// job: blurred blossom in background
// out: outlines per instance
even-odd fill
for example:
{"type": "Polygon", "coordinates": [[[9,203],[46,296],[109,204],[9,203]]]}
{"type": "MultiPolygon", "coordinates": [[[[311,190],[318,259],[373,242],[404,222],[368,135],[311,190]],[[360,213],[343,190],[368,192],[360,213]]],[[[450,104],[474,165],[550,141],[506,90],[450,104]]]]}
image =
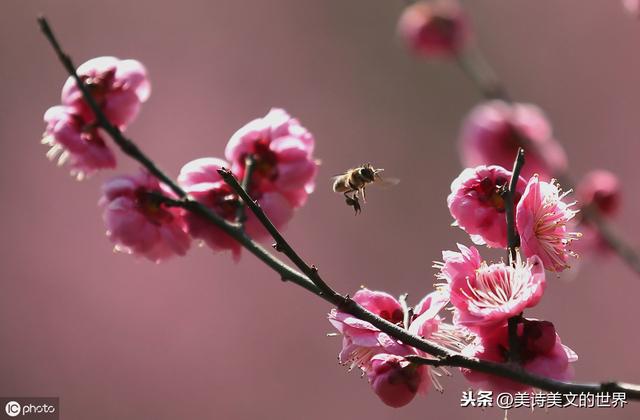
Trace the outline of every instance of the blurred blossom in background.
{"type": "MultiPolygon", "coordinates": [[[[457,148],[463,120],[481,97],[455,64],[443,59],[423,60],[409,55],[397,36],[397,25],[405,2],[353,0],[158,3],[149,1],[4,1],[0,6],[0,158],[1,227],[4,239],[0,244],[0,396],[59,396],[64,419],[280,418],[285,419],[366,418],[370,419],[444,417],[463,419],[503,415],[460,406],[460,395],[468,386],[459,373],[442,381],[446,393],[431,392],[399,411],[382,405],[363,378],[335,363],[340,338],[329,337],[328,304],[285,282],[252,257],[244,254],[239,264],[204,247],[159,265],[112,252],[97,205],[102,182],[115,174],[107,170],[79,183],[44,159],[42,114],[58,98],[66,76],[34,22],[37,14],[46,13],[63,44],[77,64],[98,56],[133,58],[145,64],[154,92],[126,132],[174,178],[185,163],[203,156],[222,156],[226,143],[236,130],[273,107],[284,107],[315,135],[315,156],[322,160],[314,191],[285,230],[290,241],[342,293],[353,293],[362,285],[397,295],[407,291],[414,302],[432,289],[435,271],[430,264],[459,241],[471,245],[464,231],[452,227],[446,200],[452,182],[461,172],[457,148]],[[368,161],[403,181],[391,190],[370,189],[362,215],[355,218],[342,197],[331,192],[329,177],[368,161]]],[[[618,2],[490,0],[464,4],[478,43],[516,100],[541,107],[568,155],[570,172],[579,177],[598,167],[617,174],[622,195],[615,224],[632,245],[640,246],[640,196],[636,183],[639,145],[640,27],[618,2]]],[[[577,381],[608,380],[639,381],[636,301],[640,280],[616,258],[578,260],[579,272],[570,279],[548,273],[545,299],[526,315],[552,320],[563,340],[581,355],[575,366],[577,381]]],[[[513,410],[508,418],[638,419],[640,405],[632,404],[612,412],[592,409],[513,410]]],[[[138,165],[119,155],[121,172],[132,173],[138,165]]]]}

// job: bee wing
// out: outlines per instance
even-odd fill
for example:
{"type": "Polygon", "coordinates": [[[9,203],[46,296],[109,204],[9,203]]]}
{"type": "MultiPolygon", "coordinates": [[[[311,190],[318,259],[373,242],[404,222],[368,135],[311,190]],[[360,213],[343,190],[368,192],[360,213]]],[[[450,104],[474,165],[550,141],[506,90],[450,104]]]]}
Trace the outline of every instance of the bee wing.
{"type": "Polygon", "coordinates": [[[388,188],[392,187],[396,185],[400,182],[400,179],[391,177],[387,177],[383,178],[379,176],[378,176],[372,185],[376,185],[383,188],[388,188]]]}

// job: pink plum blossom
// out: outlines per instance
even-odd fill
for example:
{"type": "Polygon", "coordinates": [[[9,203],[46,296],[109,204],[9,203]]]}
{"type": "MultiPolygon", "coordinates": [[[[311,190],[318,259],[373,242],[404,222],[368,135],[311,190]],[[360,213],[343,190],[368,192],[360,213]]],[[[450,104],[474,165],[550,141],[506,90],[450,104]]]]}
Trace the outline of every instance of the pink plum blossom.
{"type": "Polygon", "coordinates": [[[44,116],[44,121],[48,124],[43,135],[42,143],[50,147],[47,156],[51,159],[57,159],[59,165],[67,164],[71,171],[72,175],[79,179],[83,178],[101,169],[112,168],[116,166],[115,156],[104,141],[100,132],[95,126],[86,123],[80,115],[74,113],[72,109],[62,106],[55,106],[48,109],[44,116]]]}
{"type": "Polygon", "coordinates": [[[143,256],[152,261],[159,262],[175,255],[185,255],[189,248],[191,239],[186,231],[186,226],[179,209],[166,207],[148,193],[171,195],[163,190],[156,179],[144,170],[134,175],[124,175],[116,177],[106,182],[103,187],[103,194],[99,203],[104,209],[103,218],[107,228],[107,235],[116,245],[116,250],[143,256]]]}
{"type": "MultiPolygon", "coordinates": [[[[507,234],[505,214],[505,203],[500,193],[501,189],[509,184],[512,173],[501,167],[495,166],[481,166],[466,169],[451,183],[451,192],[447,199],[447,203],[451,214],[454,218],[457,225],[470,234],[473,241],[479,245],[486,244],[491,247],[505,248],[507,244],[507,234]]],[[[517,204],[526,186],[526,181],[519,176],[513,204],[517,204]]]]}
{"type": "Polygon", "coordinates": [[[265,117],[256,119],[248,123],[234,134],[229,141],[225,150],[225,156],[231,163],[231,170],[240,180],[244,177],[246,157],[250,155],[255,159],[255,165],[249,189],[253,195],[256,190],[263,193],[278,192],[288,200],[294,208],[298,207],[304,204],[309,193],[314,190],[318,163],[313,159],[314,139],[311,133],[285,111],[281,109],[273,108],[265,117]]]}
{"type": "MultiPolygon", "coordinates": [[[[145,67],[139,62],[133,59],[123,60],[114,57],[104,56],[89,60],[78,67],[77,72],[81,79],[87,86],[97,104],[111,123],[117,126],[123,127],[129,124],[138,114],[141,104],[147,100],[150,94],[150,85],[145,67]]],[[[91,121],[95,119],[93,112],[84,100],[81,92],[73,78],[69,77],[62,88],[62,103],[71,107],[87,121],[91,121]]]]}
{"type": "MultiPolygon", "coordinates": [[[[566,381],[571,380],[573,376],[573,368],[570,364],[579,358],[569,347],[563,345],[552,323],[547,321],[523,319],[517,328],[518,342],[518,356],[524,370],[530,373],[557,380],[566,381]]],[[[463,355],[489,361],[503,363],[508,362],[509,349],[508,326],[505,324],[499,327],[485,331],[472,343],[462,351],[463,355]]],[[[497,376],[468,369],[462,369],[463,374],[476,388],[498,392],[521,392],[530,390],[530,386],[497,376]]]]}
{"type": "Polygon", "coordinates": [[[458,53],[464,48],[470,32],[467,19],[457,1],[451,0],[436,0],[434,1],[419,1],[408,6],[401,15],[398,25],[398,32],[402,40],[412,52],[425,57],[440,56],[450,56],[458,53]]]}
{"type": "Polygon", "coordinates": [[[546,270],[557,272],[569,268],[568,261],[569,256],[574,254],[568,248],[571,242],[580,237],[578,233],[569,231],[567,224],[578,212],[570,207],[574,203],[568,204],[561,200],[568,194],[561,192],[556,184],[540,181],[535,174],[530,179],[523,195],[516,209],[516,224],[520,237],[522,252],[528,257],[536,255],[540,258],[546,270]]]}
{"type": "Polygon", "coordinates": [[[409,363],[404,357],[396,355],[383,353],[372,356],[370,368],[367,371],[367,376],[372,388],[378,397],[387,405],[396,408],[404,406],[411,402],[417,393],[426,393],[429,382],[428,370],[426,366],[409,363]]]}
{"type": "MultiPolygon", "coordinates": [[[[441,374],[438,368],[430,367],[423,371],[415,366],[411,368],[404,357],[410,355],[431,356],[421,351],[403,344],[371,324],[343,311],[335,309],[329,313],[329,321],[343,336],[342,350],[339,356],[340,363],[349,365],[351,369],[357,366],[366,373],[375,392],[386,404],[396,407],[408,403],[418,391],[425,391],[430,383],[439,391],[444,390],[438,379],[441,374]]],[[[354,294],[353,300],[371,312],[390,322],[408,330],[409,333],[420,336],[442,346],[459,351],[469,343],[466,333],[445,322],[439,313],[448,302],[448,292],[444,290],[437,290],[425,296],[412,311],[401,296],[402,303],[388,293],[363,289],[354,294]]]]}
{"type": "MultiPolygon", "coordinates": [[[[223,168],[228,168],[229,164],[223,160],[215,158],[200,158],[188,163],[182,168],[178,177],[178,182],[185,191],[198,201],[205,205],[221,217],[229,221],[235,221],[238,207],[242,202],[234,191],[224,181],[217,170],[223,168]]],[[[236,259],[240,255],[241,245],[222,230],[200,216],[190,213],[185,216],[190,233],[194,238],[202,239],[213,251],[230,250],[236,259]]],[[[277,191],[263,192],[253,190],[252,194],[277,228],[283,228],[293,215],[293,210],[290,202],[277,191]]],[[[245,231],[257,240],[267,237],[268,233],[251,212],[247,210],[246,214],[245,231]]]]}
{"type": "MultiPolygon", "coordinates": [[[[360,319],[348,313],[333,309],[329,315],[329,321],[343,336],[343,347],[338,358],[342,364],[348,364],[352,367],[358,366],[364,370],[369,368],[371,359],[375,354],[384,353],[406,355],[407,351],[406,347],[368,322],[360,319]]],[[[387,293],[362,289],[355,293],[352,299],[369,311],[394,324],[403,326],[404,318],[403,307],[397,299],[387,293]]]]}
{"type": "Polygon", "coordinates": [[[519,147],[524,147],[526,154],[526,163],[522,170],[522,175],[526,180],[536,173],[546,180],[567,169],[567,159],[564,151],[560,145],[553,137],[551,127],[546,117],[538,107],[528,104],[517,104],[511,105],[501,100],[492,100],[476,106],[464,121],[459,144],[462,161],[465,167],[473,167],[481,165],[496,165],[511,169],[519,147]]]}
{"type": "Polygon", "coordinates": [[[441,270],[438,277],[448,282],[451,304],[455,307],[454,322],[475,332],[504,323],[508,318],[518,315],[526,308],[535,306],[541,299],[545,286],[545,275],[543,266],[539,258],[534,256],[523,263],[518,256],[513,266],[502,263],[488,264],[484,261],[480,262],[477,250],[459,245],[460,253],[448,252],[443,253],[443,263],[437,265],[441,270]]]}

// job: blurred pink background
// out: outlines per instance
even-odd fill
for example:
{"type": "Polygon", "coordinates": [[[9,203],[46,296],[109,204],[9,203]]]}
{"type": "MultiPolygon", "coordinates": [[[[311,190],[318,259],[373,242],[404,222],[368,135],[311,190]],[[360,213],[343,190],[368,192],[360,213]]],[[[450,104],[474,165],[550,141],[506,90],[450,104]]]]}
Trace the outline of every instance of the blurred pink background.
{"type": "MultiPolygon", "coordinates": [[[[153,85],[152,97],[128,132],[172,176],[188,160],[203,156],[221,156],[228,137],[248,120],[265,114],[271,106],[284,106],[317,136],[317,156],[323,160],[317,191],[289,225],[286,236],[342,292],[353,292],[361,285],[409,295],[414,303],[433,286],[432,262],[458,241],[469,242],[462,232],[452,227],[445,201],[450,182],[460,171],[455,141],[461,119],[480,97],[456,66],[446,62],[423,62],[409,57],[395,38],[395,24],[404,3],[399,0],[251,1],[57,1],[5,0],[0,3],[0,196],[0,392],[0,396],[60,396],[63,419],[289,419],[502,418],[502,411],[459,408],[460,392],[468,387],[457,373],[445,382],[445,395],[433,392],[398,411],[380,403],[364,380],[335,363],[340,339],[326,337],[328,304],[284,282],[247,253],[237,265],[226,255],[214,255],[207,249],[193,249],[187,257],[158,265],[111,252],[96,204],[104,173],[80,184],[46,160],[40,140],[44,110],[57,103],[65,74],[35,24],[36,15],[44,12],[77,64],[100,54],[138,59],[148,67],[153,85]],[[396,189],[371,191],[363,214],[357,218],[329,188],[328,177],[368,160],[403,180],[396,189]]],[[[638,247],[640,199],[637,186],[640,121],[640,23],[625,15],[618,1],[487,1],[467,2],[483,49],[516,98],[536,103],[547,111],[571,158],[572,173],[578,176],[594,166],[613,170],[623,178],[625,204],[617,227],[638,247]]],[[[638,320],[640,280],[617,259],[581,261],[582,269],[575,280],[551,279],[543,302],[527,315],[553,320],[565,342],[578,352],[577,381],[616,379],[640,383],[638,320]]],[[[620,409],[511,410],[509,418],[639,419],[640,403],[620,409]]],[[[120,172],[135,169],[133,162],[120,156],[120,172]]]]}

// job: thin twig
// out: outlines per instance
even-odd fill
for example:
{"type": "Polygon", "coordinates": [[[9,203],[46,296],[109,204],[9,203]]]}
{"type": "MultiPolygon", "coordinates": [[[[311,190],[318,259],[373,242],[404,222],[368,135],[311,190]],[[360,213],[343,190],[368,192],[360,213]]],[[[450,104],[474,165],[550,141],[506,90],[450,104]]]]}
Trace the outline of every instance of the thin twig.
{"type": "MultiPolygon", "coordinates": [[[[111,136],[119,147],[132,158],[140,163],[162,182],[169,186],[181,198],[175,199],[159,194],[153,194],[159,203],[169,206],[180,207],[203,218],[230,235],[249,251],[280,275],[283,280],[288,280],[331,303],[342,310],[370,323],[382,331],[408,345],[439,358],[441,365],[458,366],[492,374],[550,391],[565,392],[593,392],[597,390],[601,392],[625,392],[630,399],[640,400],[640,386],[617,383],[610,383],[597,385],[575,384],[547,379],[524,371],[516,366],[491,362],[463,356],[413,334],[402,328],[372,313],[347,296],[343,296],[333,290],[322,280],[313,266],[308,266],[288,244],[256,203],[251,198],[229,171],[220,171],[224,178],[239,194],[263,225],[272,235],[283,252],[308,276],[300,273],[273,256],[244,233],[237,225],[229,223],[200,203],[192,199],[173,181],[156,168],[155,164],[129,140],[123,137],[119,130],[111,125],[98,106],[92,107],[99,125],[111,136]]],[[[41,16],[38,20],[43,31],[70,75],[74,77],[87,102],[92,103],[93,99],[76,73],[70,58],[62,51],[45,18],[41,16]]],[[[411,359],[417,363],[421,363],[421,359],[411,359]]]]}
{"type": "Polygon", "coordinates": [[[262,210],[258,202],[250,197],[248,193],[229,170],[223,168],[218,170],[223,179],[240,197],[245,204],[251,209],[254,214],[276,242],[276,246],[278,250],[286,255],[294,264],[299,269],[318,287],[323,295],[331,296],[338,295],[321,278],[316,267],[307,265],[302,258],[297,254],[262,210]]]}

